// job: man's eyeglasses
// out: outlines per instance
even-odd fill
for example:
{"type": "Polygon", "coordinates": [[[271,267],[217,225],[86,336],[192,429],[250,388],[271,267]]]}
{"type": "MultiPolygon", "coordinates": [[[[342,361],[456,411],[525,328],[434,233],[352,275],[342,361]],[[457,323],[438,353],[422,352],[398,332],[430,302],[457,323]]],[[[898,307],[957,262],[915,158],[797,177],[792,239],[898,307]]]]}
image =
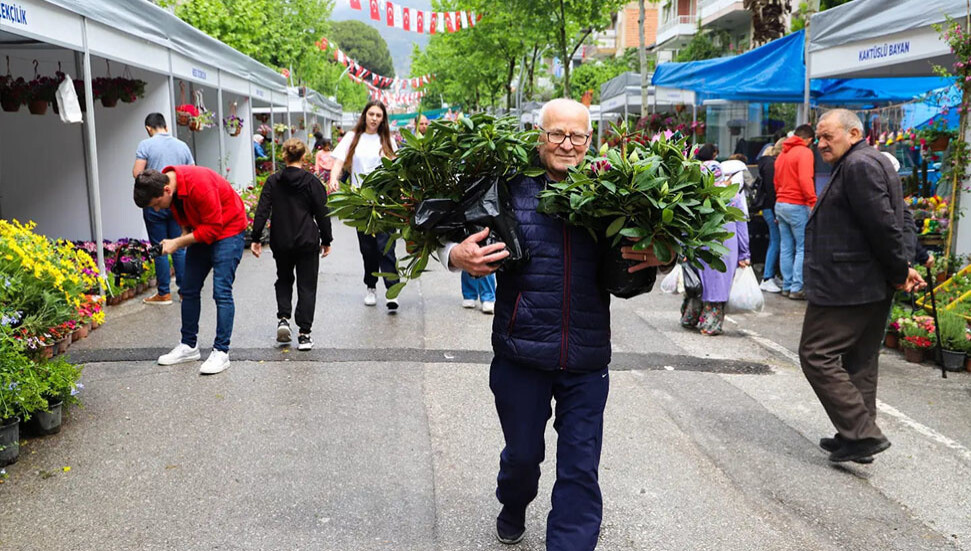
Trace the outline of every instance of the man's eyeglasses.
{"type": "Polygon", "coordinates": [[[560,145],[569,137],[571,144],[575,146],[581,146],[587,143],[591,136],[588,134],[568,134],[557,131],[548,131],[545,132],[548,142],[555,145],[560,145]]]}

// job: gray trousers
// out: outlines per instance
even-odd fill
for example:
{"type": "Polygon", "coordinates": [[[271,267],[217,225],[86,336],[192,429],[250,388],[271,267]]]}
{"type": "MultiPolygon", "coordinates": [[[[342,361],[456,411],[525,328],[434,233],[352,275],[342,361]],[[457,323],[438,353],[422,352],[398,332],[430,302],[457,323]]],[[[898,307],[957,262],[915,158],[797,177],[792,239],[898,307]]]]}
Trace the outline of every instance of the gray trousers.
{"type": "Polygon", "coordinates": [[[879,354],[892,301],[892,295],[881,301],[859,305],[834,307],[809,304],[806,311],[799,348],[799,354],[802,370],[840,436],[848,440],[871,438],[884,439],[883,434],[876,424],[876,396],[879,354]]]}

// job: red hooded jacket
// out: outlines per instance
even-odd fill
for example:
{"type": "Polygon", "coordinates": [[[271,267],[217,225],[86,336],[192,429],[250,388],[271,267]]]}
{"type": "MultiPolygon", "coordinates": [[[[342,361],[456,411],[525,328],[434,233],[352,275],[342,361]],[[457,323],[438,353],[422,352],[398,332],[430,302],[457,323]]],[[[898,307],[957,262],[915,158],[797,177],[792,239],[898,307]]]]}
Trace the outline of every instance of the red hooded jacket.
{"type": "Polygon", "coordinates": [[[788,138],[783,144],[783,151],[775,161],[775,171],[774,180],[777,203],[784,203],[814,207],[816,200],[816,196],[814,180],[814,154],[807,146],[804,139],[795,135],[788,138]]]}

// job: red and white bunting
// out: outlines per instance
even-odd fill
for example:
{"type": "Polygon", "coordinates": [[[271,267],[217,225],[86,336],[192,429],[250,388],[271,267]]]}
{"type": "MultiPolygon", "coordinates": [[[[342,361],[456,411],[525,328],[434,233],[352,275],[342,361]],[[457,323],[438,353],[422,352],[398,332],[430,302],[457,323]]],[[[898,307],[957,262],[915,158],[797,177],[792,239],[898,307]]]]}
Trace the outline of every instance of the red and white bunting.
{"type": "MultiPolygon", "coordinates": [[[[334,60],[348,68],[348,73],[356,82],[360,83],[368,77],[372,82],[367,85],[379,88],[387,88],[392,87],[398,90],[407,85],[415,89],[420,88],[432,80],[435,75],[428,74],[407,79],[400,79],[396,77],[388,77],[376,74],[364,67],[348,56],[335,45],[329,42],[324,36],[314,43],[320,50],[325,52],[332,46],[334,50],[333,55],[334,60]]],[[[402,19],[405,14],[402,10],[402,19]]]]}
{"type": "MultiPolygon", "coordinates": [[[[387,26],[421,34],[452,33],[457,31],[474,27],[482,16],[474,12],[468,11],[435,12],[417,9],[386,0],[369,0],[370,18],[377,21],[382,20],[382,14],[387,26]]],[[[361,0],[347,0],[351,8],[357,10],[362,10],[361,0]]]]}

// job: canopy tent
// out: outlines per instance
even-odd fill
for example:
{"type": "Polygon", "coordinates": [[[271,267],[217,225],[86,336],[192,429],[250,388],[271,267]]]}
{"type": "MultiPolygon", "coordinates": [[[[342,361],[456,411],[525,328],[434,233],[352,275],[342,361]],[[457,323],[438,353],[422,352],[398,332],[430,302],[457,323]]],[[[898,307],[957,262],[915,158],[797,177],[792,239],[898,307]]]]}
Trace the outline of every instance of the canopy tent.
{"type": "MultiPolygon", "coordinates": [[[[605,122],[611,117],[622,114],[625,120],[632,112],[643,116],[641,85],[641,74],[633,72],[626,72],[609,80],[600,86],[600,103],[595,113],[591,108],[591,118],[600,122],[598,126],[598,144],[602,139],[605,122]]],[[[648,89],[648,105],[653,105],[656,111],[658,106],[671,107],[679,105],[696,105],[696,94],[692,91],[651,85],[648,89]]]]}
{"type": "MultiPolygon", "coordinates": [[[[799,31],[740,55],[700,61],[662,64],[656,68],[652,82],[658,86],[666,86],[696,91],[702,100],[711,99],[768,103],[803,103],[805,90],[804,31],[799,31]]],[[[810,96],[814,104],[836,105],[867,104],[908,101],[926,92],[949,86],[953,81],[935,77],[920,78],[824,79],[813,80],[810,85],[810,96]]]]}
{"type": "Polygon", "coordinates": [[[804,31],[799,31],[737,56],[725,57],[693,62],[660,64],[655,70],[652,81],[653,85],[692,90],[701,95],[702,99],[715,98],[724,100],[775,103],[798,103],[803,101],[804,80],[805,76],[803,60],[804,31]]]}
{"type": "Polygon", "coordinates": [[[932,25],[944,22],[946,17],[961,18],[966,17],[968,6],[966,0],[856,0],[814,15],[811,20],[809,49],[811,78],[840,77],[844,78],[924,76],[933,74],[931,64],[949,66],[953,60],[949,47],[932,25]]]}
{"type": "Polygon", "coordinates": [[[248,129],[253,122],[250,109],[254,101],[286,106],[286,80],[282,75],[196,29],[152,3],[141,0],[18,0],[14,17],[0,18],[0,48],[18,74],[27,77],[38,69],[29,67],[32,58],[41,63],[43,74],[52,74],[55,67],[84,81],[83,125],[64,125],[55,115],[37,116],[21,112],[0,114],[0,201],[0,215],[9,218],[34,219],[43,234],[70,239],[91,239],[99,243],[98,264],[104,268],[100,245],[105,233],[113,238],[145,236],[141,213],[131,202],[131,172],[137,141],[145,137],[144,116],[153,111],[164,113],[174,131],[186,129],[175,126],[175,106],[182,98],[177,93],[185,84],[189,102],[195,89],[203,92],[218,126],[212,130],[191,133],[190,147],[196,148],[197,163],[217,169],[223,174],[253,178],[252,129],[232,137],[219,124],[234,107],[248,129]],[[95,76],[110,76],[113,63],[115,77],[130,72],[132,77],[146,81],[145,96],[133,104],[120,103],[112,109],[95,102],[92,83],[95,76]],[[38,202],[38,195],[54,199],[38,202]]]}
{"type": "MultiPolygon", "coordinates": [[[[809,48],[809,74],[813,77],[867,77],[928,76],[934,74],[933,65],[949,67],[956,61],[947,41],[943,40],[933,25],[944,23],[949,16],[963,22],[968,15],[968,0],[856,0],[812,16],[810,25],[811,33],[809,48]]],[[[966,253],[971,251],[971,224],[961,224],[956,215],[960,205],[971,200],[971,194],[960,185],[953,185],[951,196],[951,216],[947,252],[966,253]]],[[[924,123],[919,120],[929,113],[933,116],[934,105],[922,110],[915,107],[908,123],[918,126],[924,123]]],[[[965,140],[971,138],[965,128],[965,140]]],[[[959,102],[969,101],[964,96],[959,102]]]]}

